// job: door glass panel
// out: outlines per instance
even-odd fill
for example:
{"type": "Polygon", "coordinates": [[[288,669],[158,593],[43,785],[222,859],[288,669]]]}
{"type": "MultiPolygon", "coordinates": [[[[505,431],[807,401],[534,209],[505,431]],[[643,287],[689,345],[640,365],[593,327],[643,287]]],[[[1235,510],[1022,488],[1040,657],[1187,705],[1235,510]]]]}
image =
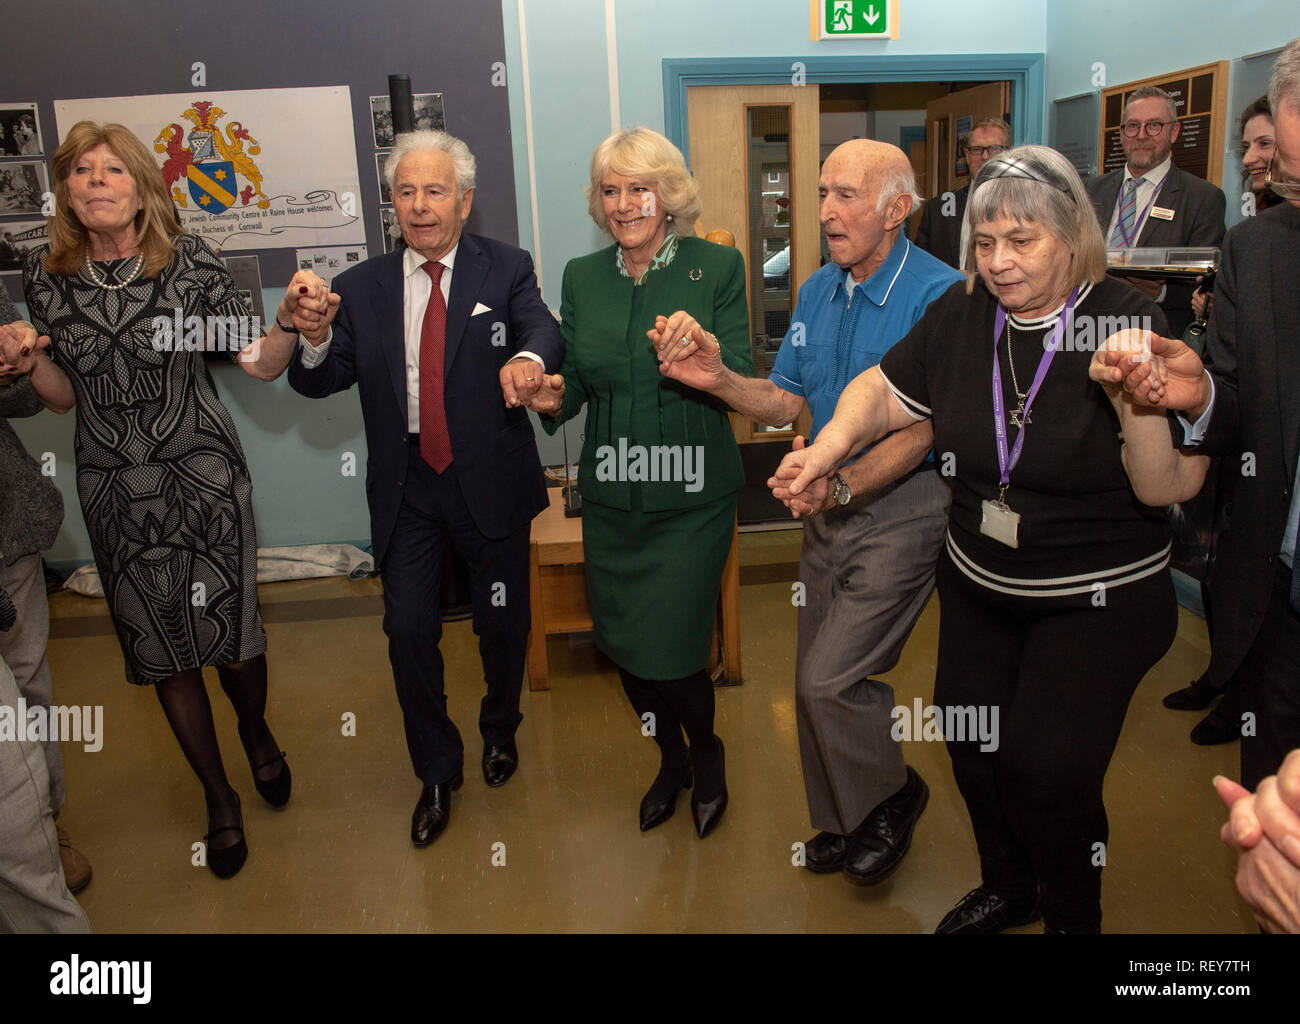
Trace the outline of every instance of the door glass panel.
{"type": "MultiPolygon", "coordinates": [[[[792,281],[792,256],[791,233],[792,209],[790,129],[791,111],[786,105],[748,107],[749,187],[748,191],[751,343],[756,375],[766,378],[790,324],[797,284],[792,281]]],[[[755,426],[755,433],[790,430],[792,425],[774,428],[755,426]]]]}

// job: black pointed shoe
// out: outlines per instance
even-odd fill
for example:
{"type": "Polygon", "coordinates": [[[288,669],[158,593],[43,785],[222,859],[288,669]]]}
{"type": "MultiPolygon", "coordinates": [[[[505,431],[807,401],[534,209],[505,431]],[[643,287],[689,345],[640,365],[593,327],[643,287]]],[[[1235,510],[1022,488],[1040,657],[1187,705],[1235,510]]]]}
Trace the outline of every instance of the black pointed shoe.
{"type": "Polygon", "coordinates": [[[639,827],[642,832],[649,831],[670,819],[675,811],[676,801],[680,791],[691,789],[693,785],[693,772],[688,753],[679,765],[663,765],[654,783],[641,801],[639,811],[639,827]]]}
{"type": "Polygon", "coordinates": [[[717,797],[707,801],[700,800],[698,783],[693,793],[691,803],[692,814],[698,836],[702,839],[707,837],[719,824],[728,803],[728,794],[725,782],[725,751],[722,740],[715,736],[718,747],[718,754],[723,782],[721,792],[717,797]]]}
{"type": "Polygon", "coordinates": [[[994,934],[1009,928],[1028,924],[1039,919],[1041,915],[1036,897],[1013,903],[981,885],[967,894],[943,919],[935,930],[935,934],[994,934]]]}
{"type": "Polygon", "coordinates": [[[515,742],[512,740],[502,745],[485,745],[482,760],[482,768],[485,781],[489,786],[495,788],[504,785],[510,778],[518,767],[519,757],[515,742]]]}
{"type": "Polygon", "coordinates": [[[454,777],[442,783],[434,785],[425,785],[413,813],[411,834],[412,842],[419,847],[427,846],[443,832],[448,824],[452,792],[459,789],[463,782],[463,773],[457,773],[454,777]]]}

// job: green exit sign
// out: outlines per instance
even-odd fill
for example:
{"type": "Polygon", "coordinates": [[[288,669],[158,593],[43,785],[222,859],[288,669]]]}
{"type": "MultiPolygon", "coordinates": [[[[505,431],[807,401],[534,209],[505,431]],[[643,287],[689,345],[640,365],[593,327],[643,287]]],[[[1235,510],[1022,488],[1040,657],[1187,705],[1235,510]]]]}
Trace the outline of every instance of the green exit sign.
{"type": "Polygon", "coordinates": [[[897,38],[890,21],[890,10],[891,0],[821,0],[820,39],[865,37],[882,38],[897,38]]]}

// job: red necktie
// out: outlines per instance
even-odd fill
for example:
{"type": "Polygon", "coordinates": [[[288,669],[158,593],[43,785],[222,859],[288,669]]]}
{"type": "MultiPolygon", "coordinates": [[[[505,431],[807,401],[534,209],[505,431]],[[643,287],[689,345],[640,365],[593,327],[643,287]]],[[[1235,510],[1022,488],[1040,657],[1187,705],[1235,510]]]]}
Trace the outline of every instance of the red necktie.
{"type": "Polygon", "coordinates": [[[445,268],[441,263],[426,261],[422,266],[432,279],[432,290],[421,328],[419,362],[419,418],[421,455],[427,463],[439,473],[443,472],[453,460],[444,404],[444,363],[445,353],[446,307],[439,281],[445,268]]]}

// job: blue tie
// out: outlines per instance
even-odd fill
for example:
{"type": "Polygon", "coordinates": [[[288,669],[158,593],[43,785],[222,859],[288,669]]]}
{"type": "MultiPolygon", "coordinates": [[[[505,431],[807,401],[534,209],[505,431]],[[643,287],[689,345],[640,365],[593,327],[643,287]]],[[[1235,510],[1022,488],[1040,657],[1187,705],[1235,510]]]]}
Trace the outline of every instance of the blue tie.
{"type": "Polygon", "coordinates": [[[1143,179],[1139,178],[1129,178],[1125,183],[1125,190],[1121,201],[1116,224],[1108,244],[1110,248],[1122,247],[1126,245],[1125,236],[1134,241],[1133,229],[1136,216],[1136,196],[1139,185],[1143,179]]]}

